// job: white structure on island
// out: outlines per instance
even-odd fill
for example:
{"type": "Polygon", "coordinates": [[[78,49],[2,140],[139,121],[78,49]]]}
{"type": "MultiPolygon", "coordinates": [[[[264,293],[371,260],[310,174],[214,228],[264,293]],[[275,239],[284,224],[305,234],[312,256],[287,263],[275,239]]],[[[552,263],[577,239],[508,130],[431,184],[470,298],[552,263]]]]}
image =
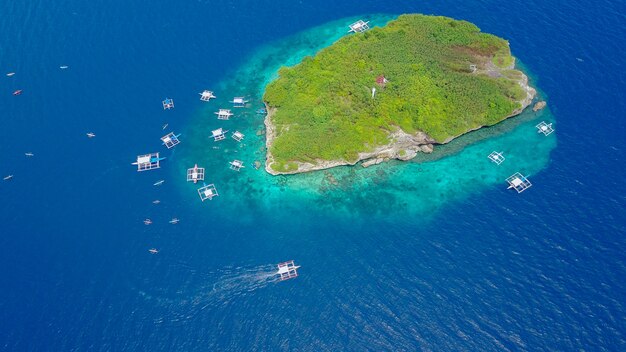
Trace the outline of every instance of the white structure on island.
{"type": "Polygon", "coordinates": [[[234,104],[234,107],[239,108],[243,108],[248,101],[243,98],[245,97],[234,97],[232,101],[230,102],[234,104]]]}
{"type": "Polygon", "coordinates": [[[219,196],[213,183],[208,185],[205,184],[204,186],[198,189],[198,193],[202,201],[208,200],[212,200],[213,197],[219,196]]]}
{"type": "Polygon", "coordinates": [[[132,163],[133,165],[137,165],[138,169],[138,172],[150,170],[160,168],[160,161],[166,159],[159,157],[159,153],[150,153],[152,154],[138,155],[136,162],[132,163]]]}
{"type": "Polygon", "coordinates": [[[204,181],[205,177],[205,170],[204,168],[200,168],[196,163],[193,168],[189,168],[187,171],[187,182],[193,181],[195,185],[198,181],[204,181]]]}
{"type": "Polygon", "coordinates": [[[363,32],[371,28],[369,26],[369,21],[367,22],[362,21],[364,20],[357,20],[359,21],[353,23],[349,25],[350,31],[349,29],[349,33],[354,32],[354,33],[358,33],[363,32]]]}
{"type": "Polygon", "coordinates": [[[505,162],[505,157],[503,156],[503,152],[499,152],[493,151],[492,153],[488,155],[488,158],[493,162],[498,165],[500,165],[504,160],[505,162]]]}
{"type": "Polygon", "coordinates": [[[546,136],[547,136],[554,132],[554,130],[552,126],[552,123],[547,123],[544,121],[543,121],[536,125],[537,130],[538,128],[538,133],[542,133],[546,136]]]}
{"type": "Polygon", "coordinates": [[[238,131],[235,131],[232,135],[231,137],[238,142],[240,142],[244,139],[245,135],[242,133],[238,131]]]}
{"type": "Polygon", "coordinates": [[[169,98],[167,98],[163,101],[162,102],[164,111],[165,110],[166,110],[174,108],[174,103],[173,99],[169,98]]]}
{"type": "Polygon", "coordinates": [[[162,137],[161,138],[161,139],[163,143],[169,150],[180,143],[180,139],[179,141],[180,134],[176,135],[172,132],[171,132],[166,135],[162,137]]]}
{"type": "Polygon", "coordinates": [[[224,120],[229,120],[230,116],[234,115],[233,114],[230,109],[220,109],[218,110],[220,111],[213,113],[217,115],[217,119],[224,120]]]}
{"type": "Polygon", "coordinates": [[[221,128],[217,129],[212,131],[212,136],[214,139],[214,141],[220,141],[225,139],[225,134],[229,131],[225,131],[221,128]]]}
{"type": "Polygon", "coordinates": [[[228,164],[230,164],[230,169],[234,170],[235,171],[240,171],[241,168],[244,168],[243,162],[239,160],[234,160],[228,164]]]}
{"type": "Polygon", "coordinates": [[[201,95],[200,100],[203,101],[207,102],[211,99],[216,97],[213,93],[213,92],[208,90],[204,90],[202,93],[198,93],[201,95]]]}
{"type": "Polygon", "coordinates": [[[506,189],[511,189],[511,188],[515,189],[518,193],[521,193],[532,186],[531,182],[524,176],[521,173],[517,172],[508,178],[506,180],[509,185],[510,186],[506,189]]]}

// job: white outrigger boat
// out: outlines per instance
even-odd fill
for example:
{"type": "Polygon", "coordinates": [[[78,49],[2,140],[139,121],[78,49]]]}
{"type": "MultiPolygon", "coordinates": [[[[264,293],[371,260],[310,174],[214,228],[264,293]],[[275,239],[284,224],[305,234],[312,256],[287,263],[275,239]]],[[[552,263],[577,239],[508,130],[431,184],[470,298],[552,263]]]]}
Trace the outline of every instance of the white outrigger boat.
{"type": "Polygon", "coordinates": [[[279,280],[282,281],[290,279],[295,278],[298,276],[297,269],[301,267],[295,265],[293,260],[277,264],[278,271],[275,274],[279,276],[279,280]]]}
{"type": "Polygon", "coordinates": [[[137,165],[138,169],[136,170],[139,172],[156,169],[160,168],[160,162],[166,158],[164,157],[160,157],[158,152],[156,153],[146,154],[137,156],[136,162],[133,162],[132,165],[137,165]]]}
{"type": "Polygon", "coordinates": [[[193,181],[195,185],[198,181],[203,181],[204,179],[204,173],[205,169],[203,168],[199,168],[197,164],[195,164],[194,167],[187,170],[187,181],[193,181]]]}
{"type": "Polygon", "coordinates": [[[201,95],[200,100],[203,101],[207,102],[211,100],[209,99],[213,99],[216,98],[216,97],[213,92],[208,90],[204,90],[202,93],[198,93],[201,95]]]}

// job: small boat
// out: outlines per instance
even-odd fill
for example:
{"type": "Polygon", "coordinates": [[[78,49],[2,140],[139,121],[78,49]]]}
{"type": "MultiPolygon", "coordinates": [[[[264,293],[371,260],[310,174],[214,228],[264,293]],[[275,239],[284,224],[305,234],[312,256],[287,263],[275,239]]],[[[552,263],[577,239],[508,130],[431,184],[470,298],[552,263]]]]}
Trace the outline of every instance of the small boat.
{"type": "Polygon", "coordinates": [[[95,133],[90,132],[85,134],[90,138],[92,138],[96,136],[95,133]]]}
{"type": "Polygon", "coordinates": [[[13,178],[13,175],[8,175],[4,177],[3,180],[9,180],[13,178]]]}
{"type": "Polygon", "coordinates": [[[152,224],[152,221],[150,219],[146,219],[142,222],[146,225],[148,225],[152,224]]]}
{"type": "Polygon", "coordinates": [[[157,254],[159,251],[157,249],[153,248],[152,248],[148,250],[151,254],[157,254]]]}
{"type": "Polygon", "coordinates": [[[30,157],[34,156],[34,153],[30,152],[26,152],[25,155],[25,156],[30,157]]]}
{"type": "Polygon", "coordinates": [[[256,113],[259,114],[266,114],[267,112],[268,111],[264,108],[263,108],[256,110],[256,113]]]}
{"type": "Polygon", "coordinates": [[[15,75],[15,72],[11,72],[6,74],[7,77],[11,77],[15,75]]]}
{"type": "Polygon", "coordinates": [[[70,66],[64,65],[60,66],[59,68],[63,70],[68,68],[70,66]]]}
{"type": "Polygon", "coordinates": [[[177,218],[173,218],[168,222],[171,224],[177,224],[180,220],[177,218]]]}
{"type": "Polygon", "coordinates": [[[160,180],[156,182],[152,185],[156,186],[159,186],[165,182],[165,180],[160,180]]]}
{"type": "Polygon", "coordinates": [[[12,93],[14,96],[20,95],[22,92],[22,90],[17,90],[12,93]]]}
{"type": "Polygon", "coordinates": [[[274,274],[278,276],[280,281],[288,280],[289,279],[295,278],[298,276],[297,269],[301,267],[296,265],[295,264],[293,260],[285,262],[284,262],[277,265],[278,271],[274,274]]]}
{"type": "Polygon", "coordinates": [[[162,126],[162,130],[166,129],[168,127],[168,123],[167,123],[162,126]]]}
{"type": "Polygon", "coordinates": [[[138,169],[136,170],[139,172],[156,169],[160,168],[160,162],[166,158],[164,157],[159,157],[159,152],[155,153],[147,154],[137,156],[137,161],[130,164],[137,165],[138,169]]]}
{"type": "Polygon", "coordinates": [[[160,200],[155,200],[151,203],[155,204],[159,204],[160,202],[160,200]]]}

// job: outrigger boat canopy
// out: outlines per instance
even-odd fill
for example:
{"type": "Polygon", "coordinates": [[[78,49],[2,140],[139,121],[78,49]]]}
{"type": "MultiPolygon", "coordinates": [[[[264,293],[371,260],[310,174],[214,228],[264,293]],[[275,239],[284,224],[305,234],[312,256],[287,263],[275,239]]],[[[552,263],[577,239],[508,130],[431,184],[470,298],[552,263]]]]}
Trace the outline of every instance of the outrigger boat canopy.
{"type": "Polygon", "coordinates": [[[213,93],[212,91],[205,90],[201,93],[198,93],[201,95],[200,100],[203,101],[207,102],[211,99],[216,97],[213,93]]]}
{"type": "Polygon", "coordinates": [[[230,109],[219,109],[219,111],[214,113],[219,116],[216,117],[221,120],[229,120],[229,119],[233,114],[230,109]]]}
{"type": "Polygon", "coordinates": [[[235,170],[233,171],[238,171],[242,168],[244,167],[243,162],[239,160],[234,160],[228,164],[230,164],[230,169],[235,170]]]}
{"type": "Polygon", "coordinates": [[[232,138],[236,140],[237,142],[241,142],[245,136],[244,134],[238,131],[236,131],[232,134],[232,138]]]}
{"type": "Polygon", "coordinates": [[[137,171],[139,172],[153,169],[160,168],[160,162],[166,158],[164,157],[159,157],[159,153],[150,153],[152,154],[141,155],[137,156],[137,161],[131,164],[137,165],[138,169],[137,171]]]}
{"type": "Polygon", "coordinates": [[[275,274],[279,276],[280,281],[288,280],[289,279],[295,278],[298,276],[297,269],[301,267],[295,265],[293,260],[277,264],[278,270],[275,274]]]}
{"type": "Polygon", "coordinates": [[[161,138],[161,139],[163,143],[169,150],[180,143],[180,139],[179,141],[180,134],[176,135],[172,132],[171,132],[166,135],[162,137],[161,138]]]}
{"type": "Polygon", "coordinates": [[[498,165],[500,165],[504,160],[505,162],[505,157],[503,156],[503,152],[499,152],[493,151],[492,153],[488,155],[488,158],[493,162],[498,165]]]}
{"type": "Polygon", "coordinates": [[[174,108],[174,103],[173,99],[169,98],[167,98],[162,102],[164,110],[170,109],[174,108]]]}
{"type": "Polygon", "coordinates": [[[543,121],[536,125],[538,132],[538,133],[542,133],[546,136],[547,136],[554,132],[554,128],[552,127],[552,123],[547,123],[544,121],[543,121]]]}
{"type": "Polygon", "coordinates": [[[527,177],[518,172],[517,172],[508,178],[506,180],[509,185],[508,189],[514,188],[518,193],[521,193],[532,186],[531,182],[529,181],[527,177]]]}
{"type": "Polygon", "coordinates": [[[363,32],[369,29],[370,29],[368,22],[364,22],[363,20],[358,20],[360,21],[355,22],[350,25],[349,26],[350,30],[348,31],[351,32],[358,33],[363,32]]]}
{"type": "Polygon", "coordinates": [[[219,196],[216,189],[214,184],[205,185],[204,186],[198,189],[198,193],[202,201],[208,200],[212,200],[213,197],[219,196]]]}
{"type": "Polygon", "coordinates": [[[231,101],[234,105],[234,107],[245,107],[245,105],[248,101],[245,100],[244,97],[234,97],[232,101],[231,101]]]}
{"type": "Polygon", "coordinates": [[[219,141],[225,139],[225,134],[229,131],[225,131],[221,128],[217,129],[212,131],[212,136],[214,139],[214,141],[219,141]]]}
{"type": "Polygon", "coordinates": [[[205,170],[204,168],[200,168],[196,163],[193,168],[189,168],[187,171],[187,180],[188,182],[192,181],[195,183],[198,181],[203,181],[205,176],[205,170]]]}

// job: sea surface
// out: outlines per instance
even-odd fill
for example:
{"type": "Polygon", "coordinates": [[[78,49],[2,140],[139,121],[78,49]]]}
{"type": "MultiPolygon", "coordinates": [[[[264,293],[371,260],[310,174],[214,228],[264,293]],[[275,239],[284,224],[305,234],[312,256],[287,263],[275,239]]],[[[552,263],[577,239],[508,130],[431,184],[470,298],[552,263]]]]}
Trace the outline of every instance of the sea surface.
{"type": "Polygon", "coordinates": [[[324,1],[163,1],[0,1],[0,176],[14,175],[0,185],[0,351],[545,351],[626,351],[626,161],[626,66],[623,54],[626,35],[626,4],[622,1],[488,1],[324,1]],[[347,25],[361,17],[381,26],[401,13],[437,14],[467,20],[509,41],[519,67],[526,71],[549,108],[537,113],[530,112],[460,138],[410,162],[394,161],[365,169],[357,165],[301,175],[273,177],[253,166],[264,158],[262,90],[282,65],[293,65],[347,34],[347,25]],[[214,184],[220,196],[201,203],[195,185],[185,181],[186,171],[195,164],[206,168],[206,184],[214,184]],[[135,156],[154,152],[166,157],[158,170],[136,173],[135,156]],[[273,274],[277,263],[293,259],[300,266],[298,279],[278,282],[273,274]],[[218,121],[214,113],[238,95],[250,101],[228,121],[218,121]],[[528,176],[534,185],[522,194],[507,189],[505,178],[518,171],[528,176]],[[169,132],[180,133],[181,144],[168,151],[158,138],[169,132]],[[552,122],[556,132],[548,136],[536,133],[536,123],[552,122]],[[229,131],[225,140],[216,143],[207,137],[218,127],[229,131]],[[507,160],[498,167],[486,158],[493,151],[503,152],[507,160]],[[218,98],[201,103],[198,92],[213,90],[218,98]],[[173,97],[176,108],[164,111],[160,101],[173,97]],[[236,129],[246,135],[240,144],[229,137],[236,129]],[[239,173],[228,168],[234,159],[245,163],[239,173]]]}

